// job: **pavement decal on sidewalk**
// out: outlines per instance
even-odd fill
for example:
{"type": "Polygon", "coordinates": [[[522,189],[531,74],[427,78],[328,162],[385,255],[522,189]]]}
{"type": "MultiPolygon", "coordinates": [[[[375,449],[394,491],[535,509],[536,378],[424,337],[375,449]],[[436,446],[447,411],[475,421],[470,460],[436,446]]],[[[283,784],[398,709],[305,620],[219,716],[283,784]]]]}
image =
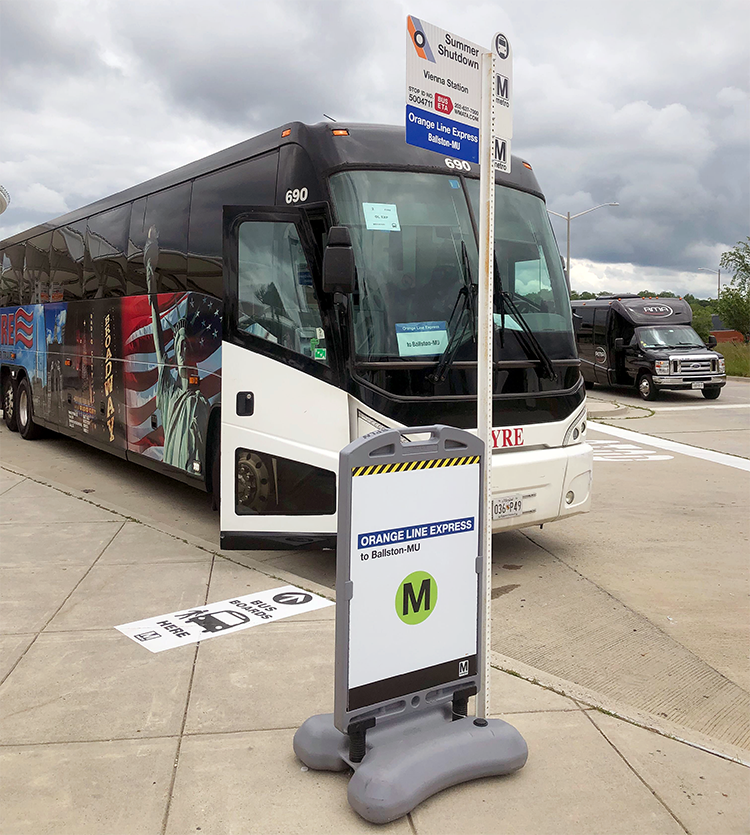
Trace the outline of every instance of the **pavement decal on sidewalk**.
{"type": "Polygon", "coordinates": [[[618,462],[633,461],[657,461],[674,459],[672,455],[667,455],[633,444],[624,443],[619,441],[599,440],[588,439],[588,443],[594,448],[593,461],[614,461],[618,462]]]}
{"type": "Polygon", "coordinates": [[[114,627],[120,632],[155,653],[218,636],[334,605],[332,601],[290,585],[249,594],[190,609],[144,619],[114,627]]]}

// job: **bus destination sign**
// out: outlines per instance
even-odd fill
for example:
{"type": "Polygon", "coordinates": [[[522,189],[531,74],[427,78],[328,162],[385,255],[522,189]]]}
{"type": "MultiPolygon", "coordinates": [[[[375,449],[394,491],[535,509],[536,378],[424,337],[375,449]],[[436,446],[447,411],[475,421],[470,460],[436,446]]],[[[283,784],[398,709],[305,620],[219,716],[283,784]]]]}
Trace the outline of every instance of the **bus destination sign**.
{"type": "Polygon", "coordinates": [[[406,98],[406,143],[443,154],[453,158],[475,163],[479,163],[479,142],[481,95],[481,57],[484,50],[479,46],[411,15],[407,19],[406,98]]]}

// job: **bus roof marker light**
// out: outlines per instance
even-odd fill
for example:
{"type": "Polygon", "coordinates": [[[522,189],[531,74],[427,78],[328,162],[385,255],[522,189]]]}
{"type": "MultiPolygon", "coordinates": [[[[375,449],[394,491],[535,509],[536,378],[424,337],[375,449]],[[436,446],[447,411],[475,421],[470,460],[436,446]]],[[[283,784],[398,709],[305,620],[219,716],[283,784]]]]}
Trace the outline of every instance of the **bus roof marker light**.
{"type": "Polygon", "coordinates": [[[331,131],[334,136],[349,136],[349,131],[346,129],[335,129],[331,131]]]}
{"type": "Polygon", "coordinates": [[[532,166],[528,163],[524,161],[522,164],[523,164],[523,166],[530,170],[532,170],[532,166]]]}
{"type": "Polygon", "coordinates": [[[281,135],[283,139],[291,135],[291,128],[286,128],[288,129],[283,130],[281,135]]]}

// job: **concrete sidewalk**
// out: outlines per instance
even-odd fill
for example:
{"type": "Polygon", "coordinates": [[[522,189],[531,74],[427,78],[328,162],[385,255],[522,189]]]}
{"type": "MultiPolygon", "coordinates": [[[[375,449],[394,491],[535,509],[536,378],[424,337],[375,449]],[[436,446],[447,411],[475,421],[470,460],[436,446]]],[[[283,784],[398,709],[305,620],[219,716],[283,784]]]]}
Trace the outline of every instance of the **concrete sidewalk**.
{"type": "Polygon", "coordinates": [[[460,832],[577,835],[689,833],[748,833],[750,768],[645,729],[523,679],[493,670],[492,711],[520,729],[531,750],[526,768],[509,777],[486,779],[448,789],[420,805],[410,816],[382,828],[366,823],[349,808],[346,796],[348,775],[307,771],[292,753],[293,732],[309,715],[333,710],[334,607],[154,655],[114,630],[118,624],[291,583],[330,598],[331,591],[258,562],[251,553],[218,555],[209,543],[136,519],[67,489],[0,468],[0,577],[3,603],[0,616],[0,831],[4,835],[161,835],[244,833],[350,833],[373,830],[436,835],[460,832]]]}

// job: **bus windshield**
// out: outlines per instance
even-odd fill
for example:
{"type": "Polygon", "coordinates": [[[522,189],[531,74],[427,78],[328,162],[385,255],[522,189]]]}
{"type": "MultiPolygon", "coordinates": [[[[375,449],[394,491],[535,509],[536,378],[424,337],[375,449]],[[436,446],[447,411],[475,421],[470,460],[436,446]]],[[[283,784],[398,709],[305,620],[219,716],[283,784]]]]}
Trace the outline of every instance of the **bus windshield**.
{"type": "MultiPolygon", "coordinates": [[[[358,292],[354,296],[352,310],[357,357],[361,360],[438,360],[456,330],[460,332],[465,347],[458,355],[463,359],[476,359],[471,327],[467,327],[468,306],[459,306],[451,319],[459,294],[469,274],[475,283],[479,274],[477,246],[462,183],[456,176],[410,172],[353,171],[334,174],[329,183],[340,222],[350,227],[358,274],[358,292]]],[[[498,186],[496,190],[495,229],[495,254],[503,290],[512,296],[516,308],[553,359],[575,356],[570,305],[559,256],[542,199],[526,193],[498,186]]],[[[511,314],[500,317],[499,285],[496,289],[495,322],[510,337],[496,348],[496,361],[530,359],[518,340],[511,337],[522,329],[511,314]]],[[[479,181],[465,180],[475,214],[478,210],[479,181]]]]}
{"type": "Polygon", "coordinates": [[[477,246],[463,189],[458,178],[414,172],[351,171],[335,174],[331,179],[331,189],[340,222],[350,227],[358,274],[358,291],[353,300],[353,319],[357,356],[365,360],[435,358],[443,352],[449,340],[448,325],[464,279],[467,261],[475,282],[477,274],[477,246]]]}
{"type": "MultiPolygon", "coordinates": [[[[495,285],[496,303],[495,321],[498,322],[497,299],[501,290],[510,295],[519,311],[544,347],[555,357],[574,356],[572,320],[568,293],[560,258],[543,201],[534,195],[497,185],[495,191],[494,246],[500,286],[495,285]]],[[[479,180],[467,180],[467,187],[475,215],[479,210],[479,180]]],[[[505,316],[505,330],[519,330],[519,325],[509,316],[505,316]]]]}

